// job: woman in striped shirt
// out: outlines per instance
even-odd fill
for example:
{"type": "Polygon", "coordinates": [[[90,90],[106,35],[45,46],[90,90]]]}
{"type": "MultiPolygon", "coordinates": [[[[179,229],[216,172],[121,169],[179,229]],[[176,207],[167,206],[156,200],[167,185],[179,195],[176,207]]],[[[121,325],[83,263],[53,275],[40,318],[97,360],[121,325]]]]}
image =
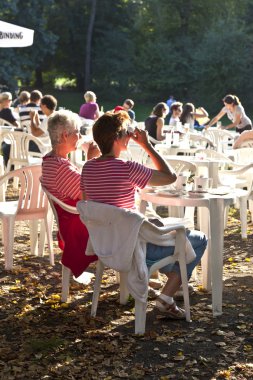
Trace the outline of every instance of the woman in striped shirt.
{"type": "MultiPolygon", "coordinates": [[[[70,152],[76,150],[80,136],[79,127],[80,122],[78,116],[70,111],[58,111],[48,118],[48,130],[52,147],[52,151],[43,157],[41,182],[44,187],[53,195],[65,203],[74,206],[82,197],[80,186],[80,172],[69,160],[68,156],[70,152]]],[[[62,264],[71,269],[75,277],[79,277],[88,266],[92,262],[96,260],[97,256],[86,256],[85,253],[88,237],[88,232],[85,226],[80,220],[79,215],[66,212],[62,208],[55,204],[55,207],[58,215],[61,237],[58,233],[59,248],[63,249],[62,264]]],[[[91,144],[88,153],[88,157],[93,157],[99,152],[91,144]]]]}
{"type": "MultiPolygon", "coordinates": [[[[125,110],[114,114],[110,113],[105,114],[96,121],[93,127],[93,136],[101,151],[101,156],[86,162],[83,168],[81,178],[81,187],[84,199],[91,200],[124,208],[135,208],[135,193],[137,188],[143,188],[147,185],[154,186],[165,185],[173,183],[176,179],[176,175],[174,171],[158,153],[149,142],[147,132],[136,128],[133,133],[128,131],[129,117],[125,110]],[[131,138],[142,147],[150,157],[156,170],[154,170],[132,161],[124,161],[119,158],[121,152],[127,150],[127,146],[130,139],[131,138]]],[[[177,306],[173,298],[173,296],[179,288],[181,284],[180,272],[178,264],[174,265],[168,265],[160,270],[167,275],[168,279],[161,293],[156,302],[156,306],[160,311],[165,313],[169,317],[179,319],[185,319],[185,311],[177,306]]],[[[194,268],[201,258],[205,250],[207,242],[205,235],[197,231],[188,231],[188,237],[196,254],[196,259],[191,263],[187,265],[188,276],[189,278],[194,268]]],[[[147,256],[148,261],[156,261],[173,254],[174,247],[162,247],[147,243],[147,256]]]]}

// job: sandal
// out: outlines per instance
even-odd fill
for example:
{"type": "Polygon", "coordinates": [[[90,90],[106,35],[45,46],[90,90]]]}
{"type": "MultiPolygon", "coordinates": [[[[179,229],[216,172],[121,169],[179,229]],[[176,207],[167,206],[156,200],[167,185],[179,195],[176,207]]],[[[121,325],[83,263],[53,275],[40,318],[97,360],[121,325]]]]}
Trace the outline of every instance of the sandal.
{"type": "Polygon", "coordinates": [[[186,318],[184,309],[178,307],[174,301],[171,305],[166,302],[159,297],[158,296],[156,307],[161,313],[166,314],[166,316],[172,319],[184,319],[186,318]]]}

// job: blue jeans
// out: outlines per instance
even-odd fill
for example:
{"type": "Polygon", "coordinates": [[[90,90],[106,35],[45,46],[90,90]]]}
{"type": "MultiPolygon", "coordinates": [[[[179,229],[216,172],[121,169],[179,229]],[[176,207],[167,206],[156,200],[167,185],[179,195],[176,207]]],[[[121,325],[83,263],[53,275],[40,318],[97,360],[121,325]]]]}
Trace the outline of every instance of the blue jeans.
{"type": "MultiPolygon", "coordinates": [[[[189,279],[195,266],[198,264],[202,257],[207,245],[207,239],[204,233],[194,230],[187,230],[186,234],[195,252],[196,257],[191,263],[187,264],[187,275],[189,279]]],[[[151,243],[147,243],[147,252],[146,256],[147,266],[149,267],[156,262],[168,256],[173,255],[174,251],[174,246],[162,247],[164,246],[158,246],[151,243]]],[[[175,272],[180,275],[180,270],[178,261],[174,264],[169,264],[159,270],[162,273],[175,272]]]]}

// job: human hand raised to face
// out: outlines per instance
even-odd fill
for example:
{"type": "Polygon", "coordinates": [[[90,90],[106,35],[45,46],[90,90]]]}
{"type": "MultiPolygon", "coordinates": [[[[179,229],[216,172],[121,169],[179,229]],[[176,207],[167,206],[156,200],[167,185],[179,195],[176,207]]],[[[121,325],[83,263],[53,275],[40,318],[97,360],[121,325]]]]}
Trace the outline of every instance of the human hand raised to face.
{"type": "Polygon", "coordinates": [[[29,115],[31,120],[32,120],[34,124],[38,125],[39,123],[39,116],[37,111],[35,109],[34,111],[30,111],[29,115]]]}
{"type": "Polygon", "coordinates": [[[131,136],[131,137],[136,143],[142,146],[145,146],[149,144],[148,133],[147,131],[139,129],[140,128],[136,128],[131,136]]]}
{"type": "Polygon", "coordinates": [[[99,157],[101,154],[101,153],[96,143],[92,141],[93,142],[83,143],[82,145],[82,149],[86,152],[88,161],[90,159],[99,157]]]}

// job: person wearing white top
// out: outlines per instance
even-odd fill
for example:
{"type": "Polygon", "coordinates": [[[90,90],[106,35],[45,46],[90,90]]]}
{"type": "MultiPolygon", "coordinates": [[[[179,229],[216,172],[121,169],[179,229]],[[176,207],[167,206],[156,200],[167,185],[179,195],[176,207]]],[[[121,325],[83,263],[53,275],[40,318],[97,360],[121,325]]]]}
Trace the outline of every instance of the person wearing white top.
{"type": "Polygon", "coordinates": [[[179,121],[180,123],[180,117],[182,113],[182,108],[183,104],[180,102],[175,102],[171,105],[170,110],[172,114],[171,119],[170,117],[169,125],[174,126],[176,126],[179,121]]]}
{"type": "MultiPolygon", "coordinates": [[[[31,133],[36,137],[40,138],[43,143],[48,145],[50,142],[47,126],[48,117],[54,112],[57,106],[57,100],[51,95],[46,95],[41,98],[40,106],[42,111],[46,116],[46,117],[40,124],[38,112],[36,111],[31,111],[30,113],[31,123],[30,128],[31,126],[31,133]]],[[[29,150],[37,152],[38,151],[40,151],[36,145],[37,144],[33,143],[32,146],[33,147],[29,146],[29,150]]]]}
{"type": "Polygon", "coordinates": [[[241,133],[247,130],[252,130],[252,123],[250,119],[246,114],[242,105],[238,97],[230,94],[231,95],[226,95],[223,99],[224,106],[221,110],[210,122],[205,128],[208,128],[215,124],[226,114],[228,118],[233,122],[228,125],[221,128],[226,129],[236,128],[236,132],[241,133]]]}

